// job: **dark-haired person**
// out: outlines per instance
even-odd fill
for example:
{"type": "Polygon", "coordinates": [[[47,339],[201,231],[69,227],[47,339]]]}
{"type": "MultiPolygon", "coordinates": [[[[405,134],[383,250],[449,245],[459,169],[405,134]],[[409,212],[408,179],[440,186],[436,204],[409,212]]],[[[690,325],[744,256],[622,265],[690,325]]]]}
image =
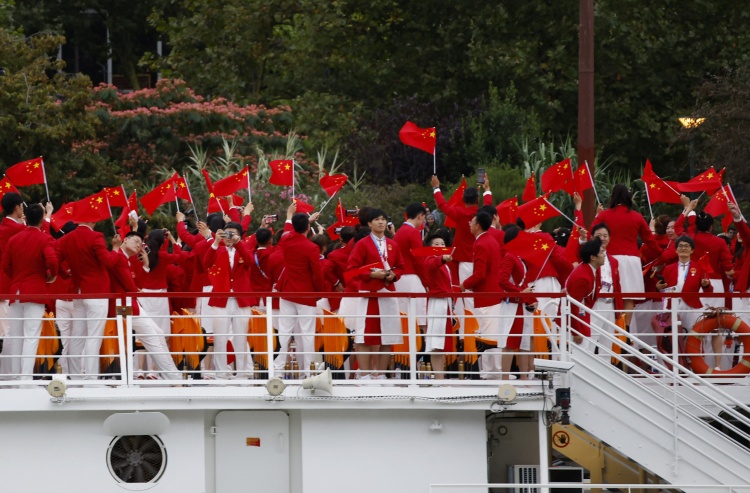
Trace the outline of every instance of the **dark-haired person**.
{"type": "MultiPolygon", "coordinates": [[[[597,272],[596,280],[597,298],[592,309],[613,325],[616,320],[616,313],[622,310],[622,300],[616,298],[598,295],[619,295],[621,291],[618,263],[617,259],[612,256],[607,249],[610,242],[611,231],[605,224],[601,223],[591,226],[591,234],[593,238],[599,238],[606,253],[604,260],[597,272]]],[[[596,317],[590,323],[614,336],[612,326],[604,323],[596,317]]],[[[608,341],[597,335],[592,336],[593,344],[600,343],[609,347],[608,341]]],[[[609,356],[609,352],[601,352],[600,354],[609,356]]]]}
{"type": "MultiPolygon", "coordinates": [[[[272,238],[273,234],[266,224],[257,229],[254,235],[256,245],[253,249],[253,262],[250,267],[250,280],[252,291],[259,293],[270,293],[273,288],[273,283],[270,270],[269,259],[274,250],[272,243],[272,238]]],[[[259,308],[265,309],[265,298],[261,297],[257,299],[259,308]]],[[[242,241],[248,242],[248,238],[242,241]]]]}
{"type": "Polygon", "coordinates": [[[610,255],[617,259],[622,292],[624,297],[623,302],[626,326],[629,327],[633,314],[633,309],[636,299],[641,299],[633,296],[627,296],[631,293],[643,293],[645,289],[642,272],[641,253],[638,242],[639,238],[646,246],[645,254],[647,262],[661,253],[649,226],[643,216],[633,209],[632,194],[626,186],[621,184],[617,184],[613,187],[608,208],[598,213],[593,222],[597,224],[602,223],[610,227],[610,242],[607,249],[610,255]]]}
{"type": "MultiPolygon", "coordinates": [[[[349,256],[353,248],[354,244],[355,229],[351,226],[343,226],[339,232],[340,240],[340,245],[330,252],[327,256],[328,263],[324,267],[328,266],[331,270],[331,274],[337,279],[334,289],[337,292],[346,292],[347,284],[344,278],[344,273],[346,270],[349,256]]],[[[330,297],[329,301],[332,311],[339,312],[341,304],[345,304],[344,298],[330,297]]],[[[351,298],[346,299],[351,301],[351,298]]]]}
{"type": "Polygon", "coordinates": [[[712,292],[712,286],[706,273],[702,268],[699,262],[691,259],[695,246],[693,239],[688,236],[681,236],[675,242],[678,255],[678,262],[667,265],[663,272],[664,281],[659,281],[656,286],[660,291],[682,293],[682,298],[674,298],[670,301],[677,303],[677,309],[680,313],[681,325],[686,331],[690,331],[702,313],[696,311],[704,307],[704,303],[699,296],[699,291],[712,292]]]}
{"type": "Polygon", "coordinates": [[[309,374],[310,365],[315,359],[315,328],[317,312],[317,297],[295,295],[298,293],[327,292],[320,257],[321,248],[307,237],[310,230],[310,224],[317,219],[318,214],[295,213],[297,206],[293,203],[287,211],[287,221],[285,225],[285,232],[280,239],[277,246],[283,253],[285,271],[278,288],[282,295],[279,304],[278,337],[280,346],[279,355],[274,361],[276,370],[282,372],[286,363],[290,341],[293,336],[299,354],[300,376],[309,374]]]}
{"type": "MultiPolygon", "coordinates": [[[[153,361],[157,376],[150,377],[171,380],[182,380],[182,373],[178,371],[170,354],[165,338],[147,312],[142,311],[139,300],[135,300],[133,306],[132,329],[148,352],[150,357],[153,361]]],[[[135,257],[146,266],[148,262],[148,256],[142,248],[142,241],[140,235],[136,232],[129,232],[113,254],[113,262],[109,269],[110,292],[119,294],[132,293],[138,291],[133,279],[134,274],[131,265],[130,258],[135,257]]],[[[115,316],[116,299],[110,299],[108,305],[108,316],[115,316]]],[[[120,236],[116,236],[113,240],[114,245],[120,236]]]]}
{"type": "MultiPolygon", "coordinates": [[[[458,282],[461,283],[473,273],[473,250],[475,242],[475,237],[472,233],[469,224],[475,216],[479,208],[479,192],[477,188],[467,187],[463,194],[463,205],[456,205],[448,203],[445,199],[440,189],[440,181],[434,174],[431,179],[431,184],[438,209],[455,223],[455,233],[452,244],[455,249],[453,256],[453,261],[458,264],[458,282]]],[[[464,309],[473,310],[474,306],[472,298],[462,298],[457,301],[456,308],[456,314],[463,328],[463,317],[464,309]]],[[[483,185],[483,205],[492,205],[492,195],[488,176],[483,185]]]]}
{"type": "MultiPolygon", "coordinates": [[[[253,379],[253,360],[250,352],[247,338],[249,321],[251,316],[251,307],[257,304],[256,298],[245,296],[234,297],[210,297],[209,302],[214,317],[214,349],[213,362],[215,373],[212,377],[222,379],[231,379],[232,375],[227,359],[227,343],[231,341],[235,355],[236,379],[253,379]]],[[[245,293],[251,292],[250,275],[250,267],[254,261],[251,250],[242,240],[242,229],[239,223],[231,222],[216,231],[216,235],[204,258],[204,264],[208,271],[208,275],[213,287],[213,292],[222,293],[228,292],[245,293]]]]}
{"type": "MultiPolygon", "coordinates": [[[[471,289],[474,293],[474,311],[479,327],[476,334],[481,334],[485,337],[497,341],[499,348],[503,336],[500,332],[499,321],[501,309],[500,287],[499,283],[502,252],[497,242],[488,232],[492,225],[492,216],[486,212],[480,210],[470,222],[470,229],[475,238],[475,243],[473,247],[473,273],[460,284],[461,293],[471,289]]],[[[499,378],[508,379],[510,375],[502,374],[499,378]]],[[[486,364],[482,355],[482,368],[486,364]]],[[[490,375],[491,379],[497,375],[490,375]]]]}
{"type": "MultiPolygon", "coordinates": [[[[23,205],[24,201],[20,194],[13,192],[9,192],[4,195],[0,201],[4,216],[0,224],[0,259],[1,259],[8,241],[14,235],[24,230],[26,226],[23,220],[24,209],[23,205]]],[[[8,328],[7,312],[8,308],[8,301],[4,299],[0,301],[0,339],[6,335],[8,328]]],[[[5,359],[0,359],[0,374],[9,372],[3,370],[6,368],[5,359]]],[[[0,272],[0,285],[3,281],[4,277],[4,273],[0,272]]]]}
{"type": "Polygon", "coordinates": [[[26,208],[25,214],[28,227],[11,237],[7,243],[2,258],[2,266],[4,277],[3,294],[38,295],[36,299],[21,302],[17,300],[10,303],[8,313],[10,317],[16,319],[9,322],[9,335],[15,337],[23,337],[23,339],[9,339],[4,342],[3,355],[14,356],[10,361],[10,372],[17,380],[31,380],[38,346],[47,295],[47,284],[55,280],[58,270],[58,261],[55,249],[55,241],[50,235],[42,232],[40,227],[45,215],[45,211],[41,204],[32,204],[26,208]]]}
{"type": "MultiPolygon", "coordinates": [[[[426,216],[426,208],[420,203],[412,203],[406,207],[406,219],[393,238],[399,248],[400,255],[404,265],[403,273],[395,284],[397,292],[425,294],[424,280],[426,275],[425,268],[425,258],[412,256],[411,250],[419,248],[423,245],[421,230],[426,216]]],[[[416,314],[417,322],[423,333],[426,327],[426,310],[427,302],[426,298],[416,298],[416,314]]],[[[399,310],[403,313],[409,314],[410,298],[398,298],[399,310]]]]}
{"type": "MultiPolygon", "coordinates": [[[[397,299],[388,297],[356,298],[356,310],[347,327],[351,327],[355,333],[355,343],[360,379],[382,379],[386,378],[384,373],[388,366],[392,345],[402,343],[403,339],[397,299]]],[[[370,209],[368,225],[371,234],[356,242],[347,264],[347,271],[354,271],[375,263],[381,266],[361,273],[353,279],[357,284],[359,292],[386,293],[395,291],[395,284],[404,270],[398,246],[394,241],[386,237],[387,219],[386,213],[379,209],[370,209]]]]}
{"type": "MultiPolygon", "coordinates": [[[[430,353],[430,360],[436,379],[444,379],[444,368],[445,370],[443,351],[453,351],[452,337],[448,337],[452,332],[451,318],[452,308],[452,275],[447,264],[452,260],[451,255],[436,255],[425,258],[425,264],[427,280],[427,286],[431,295],[427,304],[427,315],[425,337],[425,352],[430,353]]],[[[426,246],[437,247],[446,247],[444,240],[439,235],[426,238],[426,246]]]]}
{"type": "MultiPolygon", "coordinates": [[[[581,263],[572,271],[565,284],[567,295],[582,304],[587,308],[592,309],[596,298],[596,282],[597,272],[601,266],[605,262],[606,252],[602,245],[601,238],[595,238],[581,245],[580,250],[581,263]]],[[[594,351],[593,345],[589,339],[591,335],[590,324],[590,315],[584,310],[574,305],[571,309],[571,335],[574,343],[589,351],[594,351]]]]}

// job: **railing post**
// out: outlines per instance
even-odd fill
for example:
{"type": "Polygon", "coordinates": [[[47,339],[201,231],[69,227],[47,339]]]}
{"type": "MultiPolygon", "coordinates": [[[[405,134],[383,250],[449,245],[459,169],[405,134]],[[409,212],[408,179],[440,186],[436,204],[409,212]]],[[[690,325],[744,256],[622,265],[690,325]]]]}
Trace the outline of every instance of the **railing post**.
{"type": "Polygon", "coordinates": [[[127,385],[130,386],[134,384],[134,378],[133,374],[134,366],[134,354],[135,350],[132,327],[132,304],[134,300],[130,297],[126,297],[125,300],[126,305],[124,310],[125,316],[124,320],[125,328],[125,346],[127,347],[129,342],[130,350],[127,351],[126,380],[127,385]]]}
{"type": "Polygon", "coordinates": [[[120,378],[123,385],[128,385],[129,383],[127,379],[128,359],[126,338],[127,336],[125,328],[126,325],[124,317],[130,310],[127,305],[124,307],[120,307],[120,309],[116,310],[115,317],[117,327],[118,347],[119,356],[118,357],[120,365],[120,378]]]}
{"type": "Polygon", "coordinates": [[[561,321],[559,329],[560,345],[559,343],[560,355],[560,361],[570,361],[570,354],[569,339],[571,319],[571,306],[567,297],[560,297],[560,305],[561,321]]]}
{"type": "Polygon", "coordinates": [[[672,447],[673,453],[673,472],[675,475],[678,473],[679,457],[678,449],[679,445],[678,432],[679,434],[678,420],[677,389],[679,382],[679,371],[677,367],[679,363],[679,344],[678,339],[679,327],[678,312],[676,308],[676,298],[672,298],[670,304],[670,321],[672,329],[671,337],[672,345],[672,359],[673,363],[672,368],[673,383],[671,387],[672,395],[673,419],[673,434],[672,432],[673,443],[672,447]]]}
{"type": "Polygon", "coordinates": [[[413,386],[417,384],[417,344],[416,329],[415,329],[417,320],[416,317],[416,298],[409,298],[408,303],[407,323],[408,331],[407,330],[409,345],[410,379],[410,385],[413,386]]]}
{"type": "Polygon", "coordinates": [[[272,296],[267,296],[265,302],[266,314],[266,325],[267,331],[266,335],[267,339],[267,375],[269,380],[275,376],[275,372],[273,356],[273,352],[274,348],[273,343],[273,332],[272,301],[272,296]]]}
{"type": "MultiPolygon", "coordinates": [[[[672,298],[670,304],[670,322],[672,329],[671,335],[672,351],[671,357],[673,361],[679,363],[679,327],[678,312],[676,308],[676,298],[672,298]]],[[[679,374],[678,369],[673,365],[674,384],[676,385],[679,374]]]]}

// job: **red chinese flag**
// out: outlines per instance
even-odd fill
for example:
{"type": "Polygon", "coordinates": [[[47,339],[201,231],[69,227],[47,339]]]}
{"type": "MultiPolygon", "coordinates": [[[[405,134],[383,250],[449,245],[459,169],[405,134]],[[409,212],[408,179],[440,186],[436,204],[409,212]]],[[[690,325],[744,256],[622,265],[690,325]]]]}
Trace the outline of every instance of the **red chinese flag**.
{"type": "Polygon", "coordinates": [[[592,176],[587,162],[584,162],[584,164],[578,167],[574,174],[575,191],[580,194],[586,190],[594,188],[593,176],[592,176]]]}
{"type": "Polygon", "coordinates": [[[334,175],[326,175],[320,178],[320,185],[330,197],[337,193],[347,183],[348,177],[344,174],[336,174],[334,175]]]}
{"type": "Polygon", "coordinates": [[[249,166],[246,167],[236,173],[214,183],[213,188],[214,193],[219,196],[226,196],[231,195],[239,190],[245,189],[249,189],[249,166]]]}
{"type": "Polygon", "coordinates": [[[518,216],[518,201],[517,197],[512,197],[507,199],[496,206],[496,210],[501,224],[503,225],[508,224],[515,224],[518,216]]]}
{"type": "Polygon", "coordinates": [[[721,177],[712,165],[709,169],[688,181],[684,183],[680,183],[678,190],[684,193],[695,192],[705,192],[710,195],[722,187],[721,177]]]}
{"type": "Polygon", "coordinates": [[[572,263],[577,263],[581,262],[580,255],[580,246],[579,239],[580,237],[579,228],[574,226],[571,230],[571,233],[565,248],[565,258],[572,263]]]}
{"type": "Polygon", "coordinates": [[[228,210],[228,205],[224,199],[217,199],[213,185],[207,170],[203,168],[202,172],[209,194],[207,213],[221,212],[223,213],[228,210]]]}
{"type": "Polygon", "coordinates": [[[425,246],[419,248],[411,249],[411,254],[416,257],[440,256],[447,255],[452,255],[456,248],[450,247],[433,247],[425,246]]]}
{"type": "Polygon", "coordinates": [[[542,192],[544,193],[555,192],[561,190],[567,191],[571,196],[575,191],[574,177],[571,165],[571,160],[568,158],[555,164],[549,168],[543,173],[541,178],[542,192]]]}
{"type": "Polygon", "coordinates": [[[293,186],[294,178],[294,165],[293,160],[276,160],[269,162],[269,166],[272,172],[272,173],[269,179],[269,183],[281,186],[293,186]]]}
{"type": "Polygon", "coordinates": [[[537,195],[536,192],[536,186],[534,173],[532,172],[531,176],[528,179],[523,192],[522,197],[522,202],[528,202],[535,199],[537,195]]]}
{"type": "Polygon", "coordinates": [[[106,191],[102,191],[89,196],[74,203],[74,208],[72,220],[78,223],[92,223],[111,218],[111,212],[108,206],[106,191]]]}
{"type": "Polygon", "coordinates": [[[127,199],[122,186],[118,187],[105,188],[104,190],[108,198],[110,207],[127,207],[128,205],[127,199]]]}
{"type": "Polygon", "coordinates": [[[175,190],[175,185],[171,176],[169,179],[159,185],[140,199],[141,203],[149,215],[152,215],[155,210],[161,205],[168,202],[175,201],[176,197],[175,190]]]}
{"type": "Polygon", "coordinates": [[[131,211],[135,211],[137,216],[137,194],[134,190],[127,200],[123,208],[119,217],[115,222],[115,226],[116,226],[121,237],[124,238],[126,233],[130,231],[128,227],[128,219],[130,215],[131,211]]]}
{"type": "Polygon", "coordinates": [[[45,176],[43,158],[39,157],[34,159],[17,163],[7,169],[5,173],[8,178],[15,186],[20,187],[40,184],[44,184],[46,180],[45,176]]]}
{"type": "Polygon", "coordinates": [[[543,265],[551,253],[555,245],[554,240],[544,235],[529,233],[525,231],[520,231],[515,239],[505,244],[505,249],[510,252],[516,255],[525,261],[533,264],[540,268],[543,265]]]}
{"type": "Polygon", "coordinates": [[[14,192],[19,193],[18,189],[15,187],[7,177],[3,177],[0,181],[0,199],[7,193],[14,192]]]}
{"type": "Polygon", "coordinates": [[[547,200],[546,196],[543,196],[519,206],[517,210],[518,212],[518,217],[522,219],[527,228],[529,228],[551,218],[561,215],[560,211],[556,208],[547,200]]]}
{"type": "MultiPolygon", "coordinates": [[[[448,200],[447,203],[450,205],[457,205],[464,206],[463,199],[463,194],[467,187],[466,181],[465,177],[462,177],[462,181],[454,192],[448,200]]],[[[456,226],[455,222],[446,215],[444,223],[444,226],[448,228],[455,228],[456,226]]]]}
{"type": "Polygon", "coordinates": [[[647,192],[647,196],[649,203],[653,204],[659,202],[681,204],[680,194],[677,187],[680,185],[675,182],[664,181],[654,173],[650,160],[647,159],[643,175],[641,178],[645,185],[647,192]]]}
{"type": "Polygon", "coordinates": [[[294,199],[294,201],[296,205],[296,212],[299,213],[309,213],[307,214],[314,212],[315,208],[311,205],[303,201],[298,199],[294,199]]]}
{"type": "Polygon", "coordinates": [[[176,197],[187,201],[192,204],[192,198],[190,193],[189,186],[187,182],[185,177],[181,177],[176,171],[172,178],[174,184],[176,197]]]}
{"type": "Polygon", "coordinates": [[[430,128],[421,128],[408,120],[399,132],[399,137],[402,143],[419,149],[433,155],[435,154],[436,142],[436,130],[434,127],[430,128]]]}
{"type": "Polygon", "coordinates": [[[71,203],[67,203],[62,205],[62,207],[50,217],[50,221],[52,226],[55,230],[60,231],[65,224],[70,221],[73,221],[74,215],[75,206],[75,202],[71,203]]]}
{"type": "Polygon", "coordinates": [[[375,269],[384,269],[384,265],[382,261],[378,261],[378,262],[366,265],[361,267],[357,269],[351,270],[344,272],[344,279],[347,284],[353,279],[359,276],[370,272],[375,269]]]}

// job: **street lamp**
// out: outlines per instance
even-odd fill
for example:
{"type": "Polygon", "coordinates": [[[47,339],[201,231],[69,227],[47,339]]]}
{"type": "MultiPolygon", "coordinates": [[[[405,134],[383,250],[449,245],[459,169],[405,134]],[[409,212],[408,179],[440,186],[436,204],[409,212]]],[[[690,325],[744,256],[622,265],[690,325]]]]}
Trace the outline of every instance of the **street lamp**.
{"type": "MultiPolygon", "coordinates": [[[[705,122],[705,118],[683,117],[679,117],[678,120],[685,129],[690,130],[697,129],[701,124],[705,122]]],[[[695,150],[693,133],[691,131],[689,144],[689,178],[692,179],[695,173],[695,150]]]]}

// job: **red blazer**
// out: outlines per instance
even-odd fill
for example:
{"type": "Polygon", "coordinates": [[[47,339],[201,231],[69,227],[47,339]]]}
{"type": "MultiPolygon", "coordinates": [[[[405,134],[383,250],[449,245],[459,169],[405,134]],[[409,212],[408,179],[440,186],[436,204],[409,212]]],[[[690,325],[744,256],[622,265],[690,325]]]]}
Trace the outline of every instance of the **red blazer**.
{"type": "Polygon", "coordinates": [[[273,281],[271,275],[269,263],[270,256],[274,251],[274,247],[270,246],[266,248],[253,248],[253,261],[250,267],[250,279],[252,288],[254,292],[265,293],[271,292],[273,287],[273,281]]]}
{"type": "MultiPolygon", "coordinates": [[[[565,285],[567,293],[570,297],[589,308],[593,307],[596,297],[596,276],[594,271],[590,264],[582,262],[573,270],[567,280],[565,285]]],[[[580,311],[571,322],[572,329],[582,335],[587,337],[591,335],[589,326],[590,320],[590,315],[586,312],[580,311]],[[577,321],[576,317],[582,319],[577,321]]],[[[577,306],[572,308],[574,314],[577,308],[577,306]]]]}
{"type": "Polygon", "coordinates": [[[47,276],[56,276],[58,272],[58,262],[55,250],[55,240],[49,235],[44,233],[38,228],[29,227],[10,238],[6,246],[2,259],[3,271],[8,281],[7,285],[3,287],[3,292],[13,294],[39,294],[41,297],[30,302],[46,304],[48,300],[48,294],[47,276]]]}
{"type": "Polygon", "coordinates": [[[171,254],[163,250],[159,252],[159,260],[157,266],[146,272],[142,267],[135,272],[136,276],[136,285],[142,289],[168,289],[167,274],[171,265],[179,263],[181,259],[181,247],[175,247],[174,253],[171,254]]]}
{"type": "Polygon", "coordinates": [[[474,303],[475,307],[485,307],[498,304],[501,300],[501,290],[499,282],[500,274],[500,265],[502,257],[500,248],[496,240],[489,233],[483,233],[476,238],[473,250],[473,274],[463,282],[464,288],[475,291],[474,303]],[[476,293],[494,293],[490,296],[481,296],[476,293]]]}
{"type": "Polygon", "coordinates": [[[698,262],[703,255],[707,254],[713,273],[708,275],[709,279],[721,279],[725,276],[725,272],[732,271],[732,257],[726,242],[712,233],[704,232],[697,232],[693,237],[695,244],[695,248],[691,256],[691,260],[698,262]]]}
{"type": "Polygon", "coordinates": [[[503,230],[495,228],[496,227],[492,227],[488,230],[488,234],[493,237],[500,247],[501,251],[505,250],[504,249],[504,238],[505,234],[503,230]]]}
{"type": "Polygon", "coordinates": [[[425,257],[425,266],[428,280],[427,287],[431,295],[453,295],[452,280],[452,276],[448,265],[442,262],[442,256],[432,256],[430,257],[425,257]]]}
{"type": "Polygon", "coordinates": [[[746,222],[743,219],[742,221],[734,223],[737,228],[738,234],[742,240],[745,246],[742,253],[741,262],[737,263],[741,265],[739,270],[735,275],[735,291],[742,292],[747,291],[749,285],[750,273],[750,228],[746,222]]]}
{"type": "MultiPolygon", "coordinates": [[[[280,239],[277,246],[283,253],[285,272],[277,289],[282,293],[296,293],[327,292],[320,259],[320,248],[304,235],[293,231],[287,231],[280,239]]],[[[308,306],[315,306],[317,299],[312,297],[305,297],[283,296],[285,300],[308,306]]]]}
{"type": "Polygon", "coordinates": [[[607,247],[607,252],[612,255],[619,255],[640,256],[638,241],[639,237],[646,246],[644,253],[649,260],[655,258],[661,252],[650,228],[641,214],[633,210],[628,211],[627,207],[619,205],[612,209],[608,209],[599,213],[594,220],[593,224],[605,223],[610,229],[610,241],[607,247]]]}
{"type": "MultiPolygon", "coordinates": [[[[388,262],[392,271],[396,274],[396,278],[391,282],[371,278],[369,273],[363,273],[357,279],[357,289],[360,291],[367,291],[374,292],[384,289],[391,291],[395,291],[394,282],[399,279],[403,272],[403,265],[398,246],[393,240],[386,238],[386,246],[388,253],[388,262]]],[[[347,270],[354,270],[380,261],[381,259],[377,246],[370,235],[358,241],[354,246],[347,264],[347,270]]]]}
{"type": "MultiPolygon", "coordinates": [[[[452,205],[447,203],[441,191],[437,190],[434,193],[437,207],[456,223],[455,234],[453,241],[453,245],[456,249],[453,256],[453,260],[457,262],[471,262],[475,239],[469,228],[469,223],[477,213],[478,206],[474,206],[452,205]]],[[[492,205],[492,197],[491,193],[486,193],[483,199],[483,205],[492,205]]]]}
{"type": "Polygon", "coordinates": [[[393,240],[398,244],[400,253],[404,264],[404,270],[402,275],[411,274],[415,274],[419,276],[423,284],[425,283],[425,257],[415,257],[411,254],[411,250],[422,247],[423,243],[421,233],[417,228],[405,222],[395,234],[393,240]]]}
{"type": "Polygon", "coordinates": [[[207,242],[200,234],[190,234],[184,222],[178,222],[177,227],[178,237],[187,245],[191,248],[194,253],[194,261],[192,274],[189,276],[191,279],[190,290],[194,292],[199,292],[204,288],[202,287],[212,285],[208,278],[207,269],[204,265],[204,260],[205,254],[211,243],[207,242]]]}
{"type": "MultiPolygon", "coordinates": [[[[134,279],[135,275],[131,268],[130,260],[121,249],[113,253],[113,263],[109,269],[110,292],[114,294],[137,293],[137,288],[134,279]]],[[[115,317],[116,299],[109,299],[108,317],[115,317]]],[[[133,315],[139,315],[140,313],[138,302],[134,302],[132,307],[133,315]]],[[[124,305],[124,297],[121,301],[124,305]]]]}
{"type": "Polygon", "coordinates": [[[97,294],[108,294],[110,289],[109,270],[117,260],[116,252],[108,252],[103,234],[95,231],[84,225],[79,225],[76,229],[58,240],[56,246],[57,255],[60,262],[67,262],[70,269],[72,293],[97,294]]]}
{"type": "MultiPolygon", "coordinates": [[[[500,265],[499,283],[502,290],[509,293],[515,293],[520,292],[527,288],[529,280],[527,273],[527,269],[521,258],[514,254],[506,251],[503,255],[500,265]]],[[[524,298],[523,303],[528,304],[535,302],[535,298],[524,298]]],[[[515,300],[512,302],[518,302],[521,300],[515,300]]]]}
{"type": "MultiPolygon", "coordinates": [[[[222,244],[216,250],[212,246],[207,249],[204,259],[204,265],[208,267],[208,276],[213,287],[213,292],[225,292],[248,293],[252,291],[250,279],[250,267],[254,261],[252,253],[244,242],[240,241],[234,244],[235,252],[233,266],[230,268],[229,255],[226,247],[222,244]]],[[[248,296],[236,297],[238,307],[249,307],[257,304],[257,298],[248,296]]],[[[226,308],[228,297],[210,297],[208,305],[214,307],[226,308]]]]}
{"type": "Polygon", "coordinates": [[[328,254],[327,259],[332,263],[331,267],[339,282],[343,284],[345,288],[347,287],[344,278],[344,273],[347,268],[348,259],[354,245],[354,241],[350,240],[345,246],[337,249],[328,254]]]}
{"type": "MultiPolygon", "coordinates": [[[[540,267],[533,264],[527,266],[528,270],[526,277],[528,282],[532,282],[539,278],[548,277],[553,277],[557,278],[560,284],[564,285],[568,277],[573,270],[573,264],[566,258],[565,248],[555,245],[548,261],[540,273],[540,267]]],[[[548,233],[540,231],[536,231],[532,234],[544,235],[545,239],[553,240],[552,236],[548,233]]]]}
{"type": "MultiPolygon", "coordinates": [[[[710,284],[705,288],[700,285],[702,279],[708,277],[697,262],[690,260],[689,269],[682,288],[681,293],[683,293],[682,300],[689,306],[693,308],[702,308],[703,305],[698,294],[701,290],[704,292],[713,292],[713,288],[710,284]]],[[[669,288],[677,285],[679,268],[679,262],[665,266],[663,273],[664,280],[669,288]]]]}

